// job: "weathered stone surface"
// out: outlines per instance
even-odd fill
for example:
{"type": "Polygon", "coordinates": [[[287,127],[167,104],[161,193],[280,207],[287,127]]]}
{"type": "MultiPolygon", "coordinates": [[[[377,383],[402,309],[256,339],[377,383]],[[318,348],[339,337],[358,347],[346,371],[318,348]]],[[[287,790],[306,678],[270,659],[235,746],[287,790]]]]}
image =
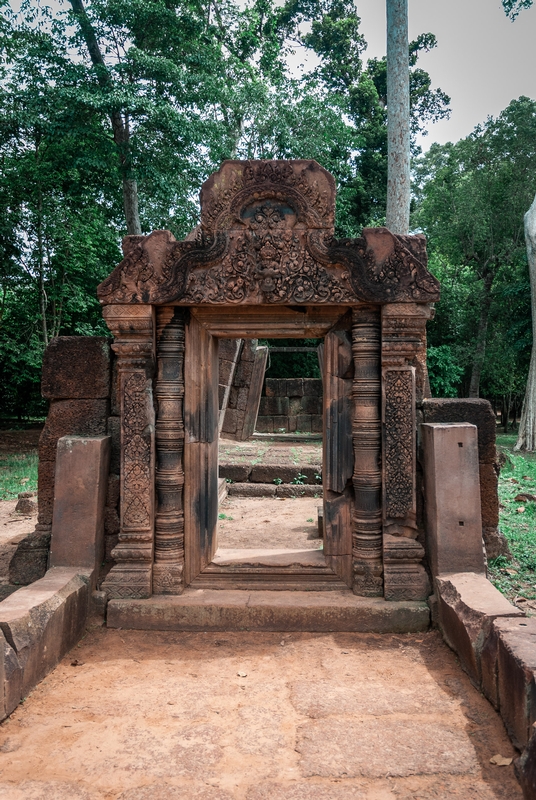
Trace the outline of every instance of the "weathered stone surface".
{"type": "Polygon", "coordinates": [[[0,688],[0,720],[11,714],[20,702],[23,696],[23,671],[16,653],[12,646],[9,643],[0,629],[0,688]]]}
{"type": "Polygon", "coordinates": [[[110,472],[110,473],[119,476],[120,472],[121,450],[121,431],[120,416],[110,416],[107,420],[106,434],[111,438],[110,472]]]}
{"type": "Polygon", "coordinates": [[[501,555],[511,558],[512,556],[506,537],[499,528],[494,526],[490,527],[483,527],[483,538],[488,560],[496,558],[501,555]]]}
{"type": "Polygon", "coordinates": [[[52,521],[54,492],[55,460],[55,455],[53,460],[49,461],[39,460],[38,469],[38,524],[51,525],[52,521]]]}
{"type": "Polygon", "coordinates": [[[462,666],[474,682],[479,685],[482,677],[481,654],[484,646],[490,634],[493,621],[500,617],[523,617],[524,613],[514,606],[481,574],[467,572],[458,574],[440,575],[436,577],[436,585],[438,596],[440,625],[445,639],[451,648],[458,654],[462,666]]]}
{"type": "Polygon", "coordinates": [[[12,557],[9,566],[9,583],[16,585],[27,585],[43,577],[47,568],[51,535],[50,526],[38,524],[33,532],[21,539],[17,546],[16,551],[12,557]]]}
{"type": "Polygon", "coordinates": [[[17,513],[30,516],[37,512],[37,503],[28,497],[20,497],[16,505],[15,510],[17,513]]]}
{"type": "Polygon", "coordinates": [[[110,393],[110,341],[104,337],[67,336],[53,338],[44,353],[41,388],[43,396],[50,399],[87,399],[108,398],[110,393]]]}
{"type": "Polygon", "coordinates": [[[469,423],[477,426],[478,432],[478,443],[479,459],[481,463],[493,464],[496,457],[495,445],[496,437],[496,419],[489,401],[478,398],[448,398],[444,399],[426,398],[423,402],[424,423],[469,423]]]}
{"type": "Polygon", "coordinates": [[[300,727],[297,749],[301,756],[301,772],[306,777],[344,778],[397,776],[424,775],[440,772],[457,775],[476,773],[478,764],[474,750],[469,747],[466,734],[459,729],[435,722],[428,723],[393,719],[387,730],[382,720],[365,718],[358,720],[325,719],[306,723],[300,727]]]}
{"type": "Polygon", "coordinates": [[[386,600],[426,600],[430,594],[430,581],[421,561],[424,556],[424,549],[418,542],[407,537],[383,534],[384,581],[384,596],[386,600]]]}
{"type": "Polygon", "coordinates": [[[109,508],[114,509],[118,507],[120,494],[120,478],[118,474],[111,473],[108,477],[108,486],[106,498],[106,506],[109,508]]]}
{"type": "Polygon", "coordinates": [[[56,453],[57,440],[65,435],[90,436],[106,435],[106,420],[109,413],[109,401],[105,399],[73,399],[52,401],[44,428],[39,441],[39,459],[50,462],[55,461],[56,453]]]}
{"type": "Polygon", "coordinates": [[[322,497],[322,485],[296,484],[281,484],[276,487],[276,496],[289,498],[292,497],[322,497]]]}
{"type": "Polygon", "coordinates": [[[483,554],[477,443],[477,428],[467,423],[453,424],[421,424],[422,444],[423,448],[427,549],[432,576],[446,573],[473,572],[484,574],[485,570],[483,554]]]}
{"type": "Polygon", "coordinates": [[[515,773],[522,787],[524,800],[536,800],[536,729],[533,728],[532,734],[528,744],[521,756],[515,763],[515,773]]]}
{"type": "MultiPolygon", "coordinates": [[[[25,696],[58,662],[65,653],[76,643],[84,628],[87,616],[89,592],[89,575],[75,568],[54,568],[38,581],[13,593],[0,604],[0,628],[16,657],[22,676],[19,685],[16,664],[12,669],[12,679],[20,688],[21,696],[25,696]]],[[[17,691],[13,690],[10,704],[14,703],[17,691]]]]}
{"type": "Polygon", "coordinates": [[[425,603],[411,602],[387,602],[380,598],[357,597],[350,592],[331,591],[327,592],[212,590],[186,590],[180,597],[154,597],[143,600],[113,600],[108,603],[107,626],[145,630],[225,630],[322,631],[391,632],[414,632],[427,629],[429,622],[429,609],[425,603]]]}
{"type": "Polygon", "coordinates": [[[264,416],[283,415],[288,415],[289,411],[289,402],[288,397],[275,397],[265,396],[261,398],[259,409],[259,415],[264,416]]]}
{"type": "Polygon", "coordinates": [[[110,456],[110,437],[104,436],[94,438],[67,436],[58,440],[56,466],[54,507],[50,554],[50,567],[81,567],[97,571],[103,558],[104,546],[104,511],[107,491],[110,456]]]}
{"type": "Polygon", "coordinates": [[[497,474],[493,464],[480,463],[479,467],[480,485],[482,522],[483,528],[488,528],[497,527],[499,523],[498,481],[497,474]]]}
{"type": "Polygon", "coordinates": [[[252,466],[248,465],[220,464],[219,469],[219,477],[227,479],[237,482],[247,482],[249,479],[252,466]]]}
{"type": "Polygon", "coordinates": [[[300,476],[304,483],[318,485],[320,482],[316,479],[316,475],[321,475],[322,466],[318,464],[298,467],[277,465],[256,465],[251,468],[250,480],[255,483],[270,483],[279,480],[283,483],[290,484],[300,476]]]}
{"type": "Polygon", "coordinates": [[[237,482],[228,486],[228,490],[229,496],[254,497],[271,496],[275,496],[276,492],[276,486],[273,484],[265,484],[243,483],[237,482]]]}
{"type": "Polygon", "coordinates": [[[507,729],[515,745],[521,750],[527,745],[532,732],[532,727],[536,720],[536,618],[498,620],[494,624],[494,629],[497,635],[498,643],[497,663],[499,708],[507,729]]]}

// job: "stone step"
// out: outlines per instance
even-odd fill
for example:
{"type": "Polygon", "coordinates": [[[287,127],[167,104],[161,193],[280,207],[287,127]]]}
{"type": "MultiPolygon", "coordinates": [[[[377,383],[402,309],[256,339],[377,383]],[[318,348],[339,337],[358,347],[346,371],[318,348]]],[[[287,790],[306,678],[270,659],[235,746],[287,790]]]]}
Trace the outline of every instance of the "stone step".
{"type": "Polygon", "coordinates": [[[107,608],[107,626],[113,628],[148,630],[202,631],[233,631],[244,630],[277,631],[408,633],[427,630],[430,620],[429,608],[425,602],[405,601],[386,601],[382,598],[357,597],[350,591],[260,591],[197,589],[188,588],[181,596],[156,596],[146,599],[118,599],[109,601],[107,608]]]}

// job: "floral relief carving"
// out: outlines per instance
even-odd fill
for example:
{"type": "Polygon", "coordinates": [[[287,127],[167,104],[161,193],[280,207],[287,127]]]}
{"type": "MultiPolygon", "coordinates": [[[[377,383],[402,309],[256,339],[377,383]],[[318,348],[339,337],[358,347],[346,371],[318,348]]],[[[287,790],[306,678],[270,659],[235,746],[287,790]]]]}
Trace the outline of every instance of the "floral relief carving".
{"type": "Polygon", "coordinates": [[[365,229],[360,239],[338,240],[334,238],[335,185],[332,177],[315,162],[298,161],[227,161],[204,185],[201,192],[201,225],[183,241],[177,242],[169,231],[156,231],[146,237],[135,236],[125,239],[125,258],[98,289],[99,300],[103,303],[185,304],[332,304],[364,302],[430,302],[438,299],[439,285],[426,268],[426,255],[423,237],[395,237],[385,228],[365,229]]]}
{"type": "Polygon", "coordinates": [[[412,369],[387,370],[384,375],[385,407],[384,415],[385,457],[385,481],[386,515],[391,518],[403,518],[414,508],[414,482],[415,464],[414,375],[412,369]]]}

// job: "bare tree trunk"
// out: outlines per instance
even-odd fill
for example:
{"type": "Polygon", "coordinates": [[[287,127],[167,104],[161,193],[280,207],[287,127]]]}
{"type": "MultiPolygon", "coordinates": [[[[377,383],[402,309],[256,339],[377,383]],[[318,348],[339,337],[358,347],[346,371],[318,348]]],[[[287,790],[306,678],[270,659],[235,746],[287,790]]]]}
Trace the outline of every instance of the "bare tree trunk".
{"type": "Polygon", "coordinates": [[[491,304],[491,291],[494,277],[492,273],[487,273],[484,278],[484,294],[481,309],[477,339],[471,375],[469,391],[469,397],[479,398],[480,378],[486,350],[489,315],[491,304]]]}
{"type": "Polygon", "coordinates": [[[410,105],[409,82],[408,5],[408,0],[386,0],[387,16],[387,90],[388,142],[388,173],[386,225],[393,233],[405,235],[409,230],[410,200],[410,105]]]}
{"type": "Polygon", "coordinates": [[[536,451],[536,445],[536,196],[529,210],[524,217],[525,236],[529,269],[531,292],[532,324],[533,340],[530,365],[526,388],[525,397],[523,403],[517,441],[514,450],[536,451]]]}
{"type": "MultiPolygon", "coordinates": [[[[130,148],[130,135],[128,119],[124,120],[118,110],[111,110],[110,119],[112,126],[114,141],[118,149],[122,179],[124,208],[128,235],[138,235],[142,233],[138,210],[138,196],[137,183],[133,175],[130,148]]],[[[96,69],[97,79],[102,88],[113,89],[113,83],[101,52],[95,32],[85,10],[82,0],[70,0],[70,3],[83,35],[92,63],[96,69]]]]}
{"type": "Polygon", "coordinates": [[[45,349],[49,343],[49,338],[46,314],[47,308],[47,300],[44,271],[43,225],[42,218],[42,200],[41,189],[39,189],[37,227],[38,255],[39,287],[41,321],[43,341],[45,349]]]}

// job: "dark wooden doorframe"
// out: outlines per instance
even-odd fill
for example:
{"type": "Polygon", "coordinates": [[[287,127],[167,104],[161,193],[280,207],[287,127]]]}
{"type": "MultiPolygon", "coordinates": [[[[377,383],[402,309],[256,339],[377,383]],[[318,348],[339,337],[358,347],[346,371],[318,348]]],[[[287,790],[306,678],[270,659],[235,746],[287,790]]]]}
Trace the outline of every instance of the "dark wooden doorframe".
{"type": "Polygon", "coordinates": [[[185,432],[184,455],[185,489],[184,497],[185,543],[185,585],[250,587],[267,582],[274,588],[297,587],[313,584],[327,588],[338,588],[342,581],[351,587],[352,571],[351,491],[347,485],[351,480],[352,448],[351,441],[351,348],[348,334],[331,332],[348,326],[348,307],[276,307],[259,306],[247,308],[192,308],[185,333],[185,395],[184,416],[185,432]],[[344,485],[342,493],[331,468],[323,493],[326,525],[324,543],[325,566],[304,568],[294,567],[257,569],[253,571],[244,567],[219,568],[212,564],[217,545],[218,493],[218,338],[324,338],[328,345],[326,363],[331,373],[324,386],[324,456],[333,466],[333,460],[344,453],[344,485]],[[347,344],[345,356],[339,353],[342,340],[347,344]]]}

